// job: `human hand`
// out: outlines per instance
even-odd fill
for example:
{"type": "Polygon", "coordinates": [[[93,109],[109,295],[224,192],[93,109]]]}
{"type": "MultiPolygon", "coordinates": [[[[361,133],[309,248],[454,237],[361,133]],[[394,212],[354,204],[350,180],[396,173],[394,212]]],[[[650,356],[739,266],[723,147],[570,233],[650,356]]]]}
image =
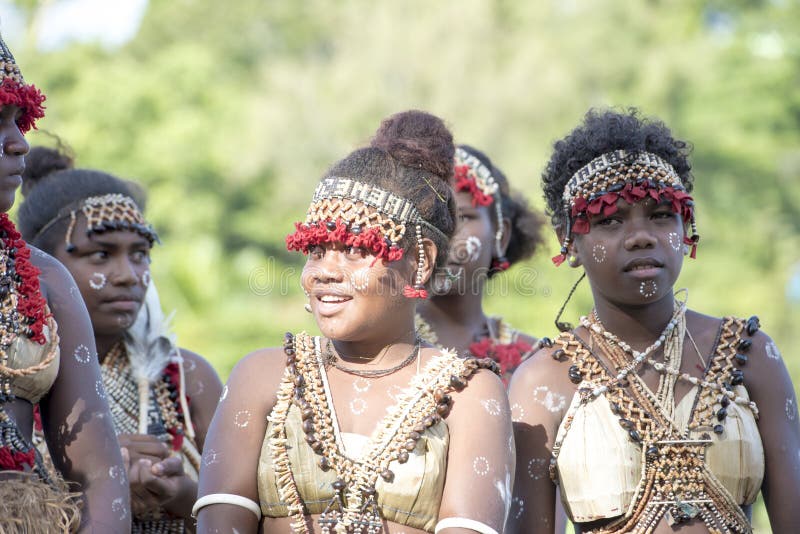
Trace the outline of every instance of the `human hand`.
{"type": "Polygon", "coordinates": [[[154,464],[159,462],[169,457],[172,452],[168,444],[154,436],[145,434],[120,434],[118,438],[121,448],[127,451],[130,466],[136,463],[141,459],[148,459],[154,464]]]}

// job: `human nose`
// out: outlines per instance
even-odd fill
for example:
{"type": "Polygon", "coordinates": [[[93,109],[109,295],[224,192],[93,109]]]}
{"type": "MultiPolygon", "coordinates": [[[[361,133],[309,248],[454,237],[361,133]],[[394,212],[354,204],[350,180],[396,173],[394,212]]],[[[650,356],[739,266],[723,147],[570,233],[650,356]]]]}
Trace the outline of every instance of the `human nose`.
{"type": "Polygon", "coordinates": [[[29,151],[30,146],[16,124],[15,122],[10,128],[8,133],[3,139],[0,145],[0,155],[25,156],[29,151]]]}
{"type": "Polygon", "coordinates": [[[630,226],[630,230],[625,239],[624,245],[627,250],[646,249],[654,248],[657,241],[656,237],[646,222],[632,222],[630,226]]]}
{"type": "Polygon", "coordinates": [[[136,264],[128,258],[121,258],[116,264],[110,278],[112,284],[123,286],[133,286],[140,282],[140,278],[136,264]]]}
{"type": "Polygon", "coordinates": [[[307,276],[312,282],[333,283],[343,282],[344,278],[343,270],[341,267],[341,263],[343,256],[338,250],[328,250],[321,258],[313,263],[313,265],[307,267],[307,276]]]}

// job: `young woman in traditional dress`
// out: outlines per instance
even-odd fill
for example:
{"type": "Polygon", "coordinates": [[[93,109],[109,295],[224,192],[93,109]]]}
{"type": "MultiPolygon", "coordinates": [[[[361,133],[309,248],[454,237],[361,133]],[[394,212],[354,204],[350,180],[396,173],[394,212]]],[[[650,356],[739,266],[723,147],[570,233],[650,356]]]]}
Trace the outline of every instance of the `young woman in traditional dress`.
{"type": "Polygon", "coordinates": [[[553,480],[559,484],[564,507],[580,532],[607,533],[639,532],[726,533],[751,532],[751,504],[762,490],[773,532],[791,532],[800,524],[800,510],[795,501],[800,481],[800,432],[794,388],[776,345],[760,328],[758,319],[715,318],[687,309],[687,291],[673,289],[686,254],[694,256],[698,242],[687,144],[674,138],[663,122],[642,118],[637,112],[591,111],[577,128],[557,143],[543,177],[544,192],[563,249],[553,261],[583,268],[594,296],[594,308],[575,329],[561,322],[562,334],[518,369],[512,380],[510,394],[519,457],[512,519],[517,532],[552,532],[553,480]]]}
{"type": "Polygon", "coordinates": [[[28,145],[23,136],[43,114],[44,96],[32,85],[26,84],[11,53],[0,37],[0,228],[0,531],[8,534],[40,532],[128,532],[130,527],[129,493],[127,485],[109,477],[110,473],[123,473],[123,463],[113,429],[97,362],[82,356],[96,351],[91,325],[72,278],[59,262],[25,242],[6,213],[13,205],[17,188],[21,185],[28,145]],[[44,435],[56,472],[50,470],[33,444],[34,406],[38,402],[44,435]]]}
{"type": "Polygon", "coordinates": [[[247,356],[234,369],[212,423],[201,472],[198,529],[205,533],[234,529],[239,532],[313,532],[496,533],[502,530],[510,499],[514,460],[510,414],[502,381],[487,368],[496,368],[492,360],[467,358],[429,346],[415,336],[414,317],[417,298],[426,296],[424,287],[436,265],[445,263],[448,240],[456,227],[451,186],[454,150],[452,136],[438,117],[412,110],[385,119],[369,147],[357,150],[328,170],[317,188],[304,222],[287,239],[288,248],[309,255],[301,278],[322,336],[286,334],[284,349],[264,349],[247,356]]]}
{"type": "MultiPolygon", "coordinates": [[[[102,172],[69,168],[70,164],[54,150],[37,147],[30,170],[25,177],[30,187],[19,212],[21,231],[34,243],[60,260],[69,270],[77,284],[92,321],[102,377],[114,424],[128,466],[127,474],[132,496],[133,532],[159,533],[193,531],[190,511],[196,498],[200,456],[206,432],[221,391],[221,382],[208,362],[197,354],[177,347],[162,312],[156,289],[150,278],[150,249],[158,237],[142,215],[143,197],[140,187],[102,172]]],[[[83,353],[77,358],[97,360],[95,353],[83,353]]],[[[112,477],[124,483],[124,473],[111,473],[112,477]]]]}
{"type": "Polygon", "coordinates": [[[532,353],[538,343],[536,338],[518,331],[501,317],[487,317],[482,306],[484,290],[487,280],[506,270],[512,265],[531,256],[541,241],[542,219],[530,210],[522,197],[510,194],[508,179],[482,152],[466,145],[456,147],[454,174],[455,196],[458,222],[445,268],[437,272],[432,283],[432,297],[421,304],[416,320],[420,336],[431,344],[454,349],[460,354],[470,354],[477,357],[490,357],[498,363],[506,383],[517,366],[532,353]]]}

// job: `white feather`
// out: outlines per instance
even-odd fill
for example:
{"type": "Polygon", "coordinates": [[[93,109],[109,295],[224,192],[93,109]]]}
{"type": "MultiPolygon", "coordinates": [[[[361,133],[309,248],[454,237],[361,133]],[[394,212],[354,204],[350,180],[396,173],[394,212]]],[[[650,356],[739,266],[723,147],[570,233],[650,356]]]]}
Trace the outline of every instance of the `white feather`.
{"type": "Polygon", "coordinates": [[[144,302],[133,325],[126,331],[124,340],[131,367],[137,382],[154,383],[162,374],[163,370],[169,362],[176,346],[175,337],[171,331],[169,323],[174,312],[168,317],[164,316],[155,284],[151,281],[147,289],[144,302]]]}

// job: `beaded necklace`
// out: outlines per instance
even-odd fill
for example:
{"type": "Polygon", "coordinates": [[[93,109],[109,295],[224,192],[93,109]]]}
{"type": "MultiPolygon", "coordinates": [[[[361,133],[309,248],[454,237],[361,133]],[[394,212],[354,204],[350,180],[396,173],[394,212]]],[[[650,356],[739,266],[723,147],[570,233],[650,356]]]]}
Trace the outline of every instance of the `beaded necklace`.
{"type": "Polygon", "coordinates": [[[281,501],[286,505],[293,532],[306,534],[310,532],[304,513],[305,509],[288,456],[286,422],[289,409],[293,403],[300,411],[307,444],[319,457],[318,464],[323,471],[333,469],[339,476],[332,486],[334,495],[319,518],[320,531],[324,533],[376,534],[382,532],[382,520],[375,486],[379,476],[387,483],[394,481],[394,473],[389,466],[392,462],[406,463],[426,429],[436,424],[449,413],[452,403],[451,393],[464,389],[470,376],[482,367],[497,372],[497,365],[489,359],[459,358],[453,353],[444,352],[429,362],[421,373],[417,374],[382,420],[359,458],[353,459],[345,454],[332,399],[319,339],[302,333],[295,336],[287,334],[284,341],[287,365],[277,396],[277,401],[267,420],[272,424],[269,443],[281,501]]]}
{"type": "MultiPolygon", "coordinates": [[[[560,347],[553,355],[559,360],[566,356],[571,360],[570,377],[578,376],[580,402],[573,403],[565,416],[553,446],[550,473],[552,479],[557,482],[557,462],[562,445],[578,409],[601,395],[607,398],[611,410],[634,443],[641,447],[644,461],[642,480],[626,513],[621,518],[590,532],[595,533],[653,532],[663,517],[671,526],[698,518],[714,533],[751,533],[749,522],[731,495],[708,468],[705,459],[706,449],[713,441],[707,432],[693,438],[691,433],[713,428],[714,433],[722,434],[730,400],[749,407],[756,419],[758,414],[755,404],[735,395],[733,387],[742,383],[743,373],[732,364],[748,359],[742,353],[748,350],[753,342],[742,335],[752,336],[758,330],[758,320],[754,317],[746,322],[731,318],[724,319],[716,349],[703,378],[691,380],[689,375],[680,373],[680,356],[677,351],[682,348],[683,333],[663,334],[668,346],[664,362],[657,362],[647,355],[637,363],[647,362],[662,375],[657,393],[653,393],[636,373],[631,374],[632,388],[625,375],[621,376],[620,367],[626,364],[632,351],[595,322],[585,321],[597,347],[618,370],[608,369],[586,343],[571,333],[563,333],[555,341],[560,347]],[[674,402],[671,393],[676,379],[685,379],[700,388],[686,428],[678,428],[672,417],[674,402]]],[[[685,329],[685,305],[678,305],[673,330],[685,329]]]]}
{"type": "MultiPolygon", "coordinates": [[[[45,300],[40,292],[39,279],[40,271],[30,263],[30,250],[6,214],[2,213],[0,217],[0,240],[2,244],[0,251],[0,469],[20,471],[33,470],[42,479],[53,486],[54,482],[43,463],[41,456],[36,449],[23,435],[12,418],[6,412],[3,405],[16,399],[11,389],[14,378],[33,375],[47,368],[55,359],[58,353],[58,344],[54,341],[52,349],[40,363],[24,369],[14,369],[9,366],[10,353],[24,336],[41,345],[46,343],[44,327],[49,317],[45,300]]],[[[51,328],[51,335],[56,336],[55,331],[51,328]]]]}
{"type": "MultiPolygon", "coordinates": [[[[185,387],[180,378],[179,362],[171,361],[164,369],[161,376],[156,382],[149,386],[147,417],[147,433],[169,441],[173,450],[181,452],[198,471],[200,460],[194,443],[186,443],[192,439],[185,435],[185,418],[180,398],[185,387]]],[[[109,401],[109,405],[117,434],[128,433],[135,434],[139,432],[140,398],[138,387],[124,344],[120,341],[108,352],[101,365],[101,374],[109,401]]],[[[133,532],[160,534],[184,533],[184,520],[167,517],[161,512],[157,512],[149,517],[134,517],[133,532]]]]}

